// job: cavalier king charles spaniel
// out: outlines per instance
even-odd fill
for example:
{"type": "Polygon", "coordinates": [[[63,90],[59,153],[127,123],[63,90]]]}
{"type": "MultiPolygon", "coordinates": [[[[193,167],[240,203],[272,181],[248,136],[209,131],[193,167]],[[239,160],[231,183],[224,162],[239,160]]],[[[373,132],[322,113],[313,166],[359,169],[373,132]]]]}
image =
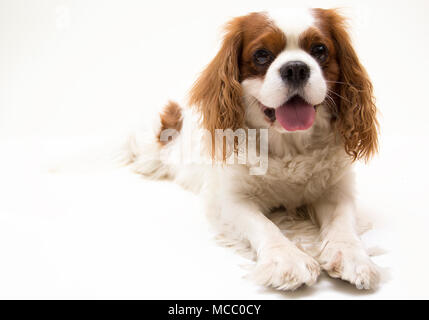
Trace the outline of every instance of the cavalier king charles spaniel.
{"type": "Polygon", "coordinates": [[[207,215],[220,235],[233,241],[247,244],[255,254],[256,264],[251,274],[261,284],[282,290],[293,290],[305,284],[311,287],[316,281],[322,269],[333,277],[348,281],[360,289],[372,289],[378,284],[379,269],[370,259],[358,235],[355,214],[352,165],[358,159],[368,160],[378,150],[376,110],[371,82],[354,49],[347,31],[344,17],[335,9],[307,9],[252,13],[232,19],[226,26],[224,38],[219,51],[201,74],[190,91],[188,107],[183,109],[176,102],[169,102],[158,118],[158,126],[149,138],[132,138],[127,145],[129,160],[136,171],[149,177],[170,179],[200,194],[204,202],[207,215]],[[296,246],[267,216],[279,208],[285,209],[285,216],[303,212],[318,225],[320,249],[317,255],[311,256],[296,246]]]}

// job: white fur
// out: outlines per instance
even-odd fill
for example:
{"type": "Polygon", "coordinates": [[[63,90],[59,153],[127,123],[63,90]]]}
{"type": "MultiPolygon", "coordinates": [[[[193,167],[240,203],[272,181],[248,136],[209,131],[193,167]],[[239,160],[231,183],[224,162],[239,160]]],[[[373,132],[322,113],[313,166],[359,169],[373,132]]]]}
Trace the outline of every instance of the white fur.
{"type": "MultiPolygon", "coordinates": [[[[186,188],[201,194],[206,204],[206,212],[213,225],[221,236],[229,242],[249,244],[257,259],[257,263],[251,275],[258,283],[284,290],[294,290],[303,284],[314,285],[322,267],[333,277],[339,277],[365,289],[372,288],[378,283],[378,269],[371,261],[357,235],[353,202],[351,164],[342,147],[336,142],[338,138],[330,131],[328,112],[322,107],[318,111],[315,123],[309,131],[282,134],[273,128],[269,128],[269,147],[271,151],[267,173],[263,176],[249,175],[249,167],[245,165],[218,166],[187,163],[183,163],[178,159],[165,162],[159,161],[160,145],[155,142],[152,136],[152,142],[145,141],[139,146],[133,145],[133,168],[138,172],[153,178],[170,178],[186,188]],[[270,209],[282,205],[288,209],[288,215],[293,216],[302,205],[307,205],[310,211],[321,226],[321,241],[319,249],[312,257],[298,248],[284,236],[275,224],[266,217],[270,209]],[[339,268],[343,268],[343,272],[335,271],[339,268]]],[[[183,147],[181,139],[169,143],[168,147],[176,151],[183,147]]],[[[195,130],[195,122],[185,121],[183,130],[195,130]]],[[[181,152],[171,152],[170,157],[178,157],[181,152]]],[[[185,119],[191,116],[185,112],[185,119]]]]}
{"type": "MultiPolygon", "coordinates": [[[[180,158],[184,143],[183,139],[176,139],[163,147],[154,140],[140,144],[135,141],[131,144],[133,165],[136,171],[151,177],[168,177],[187,188],[200,193],[205,202],[207,215],[220,234],[231,242],[241,242],[250,247],[258,260],[251,276],[259,283],[284,290],[293,290],[304,284],[311,285],[315,283],[322,268],[332,276],[339,277],[352,283],[358,288],[371,289],[377,284],[378,272],[365,251],[358,237],[353,202],[353,178],[350,159],[345,153],[341,140],[331,129],[329,112],[322,103],[326,93],[326,86],[320,68],[311,56],[294,47],[288,47],[272,64],[265,79],[246,80],[242,83],[246,108],[246,127],[251,128],[267,128],[269,136],[269,164],[267,172],[261,176],[249,174],[250,166],[245,164],[220,165],[185,163],[180,158]],[[279,66],[293,59],[305,61],[311,67],[311,78],[305,90],[305,98],[314,105],[319,104],[314,125],[309,130],[285,133],[276,124],[271,126],[265,121],[258,100],[269,106],[275,107],[283,103],[288,94],[287,90],[277,77],[279,66]],[[267,216],[272,209],[280,206],[287,208],[287,214],[292,217],[306,207],[307,214],[320,226],[320,248],[312,257],[292,243],[267,216]],[[161,161],[160,152],[170,151],[161,161]]],[[[307,14],[286,17],[279,15],[273,16],[273,21],[284,30],[289,40],[297,38],[313,21],[307,14]]],[[[181,136],[197,131],[200,127],[198,116],[188,111],[184,115],[184,121],[181,136]]],[[[207,147],[202,149],[207,156],[207,147]]]]}
{"type": "Polygon", "coordinates": [[[288,8],[283,10],[279,9],[267,12],[268,16],[275,25],[283,31],[287,38],[287,48],[291,49],[294,48],[298,48],[298,43],[299,35],[306,31],[309,27],[313,26],[315,21],[313,16],[308,8],[288,8]]]}

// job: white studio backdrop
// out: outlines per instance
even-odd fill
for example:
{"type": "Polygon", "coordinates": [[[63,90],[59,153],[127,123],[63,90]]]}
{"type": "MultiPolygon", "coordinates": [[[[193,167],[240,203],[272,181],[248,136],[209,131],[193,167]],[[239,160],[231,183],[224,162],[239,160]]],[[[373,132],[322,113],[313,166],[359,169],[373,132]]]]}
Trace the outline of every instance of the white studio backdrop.
{"type": "Polygon", "coordinates": [[[350,20],[352,36],[357,50],[373,81],[380,113],[381,135],[380,154],[368,164],[358,164],[356,168],[361,206],[374,217],[376,228],[365,236],[368,242],[389,251],[375,260],[390,270],[391,279],[374,293],[361,293],[346,284],[323,277],[317,285],[291,294],[283,294],[257,287],[242,278],[245,273],[239,265],[247,262],[230,251],[214,244],[195,196],[169,183],[145,181],[123,169],[54,172],[58,161],[66,159],[69,163],[98,148],[108,148],[112,140],[120,139],[135,127],[146,126],[168,99],[183,101],[196,76],[215,54],[219,44],[222,25],[232,17],[254,11],[297,6],[297,1],[46,1],[0,0],[0,298],[364,298],[427,298],[429,258],[427,251],[429,220],[427,204],[429,181],[427,166],[429,155],[427,150],[429,109],[427,101],[429,30],[428,1],[300,1],[299,5],[314,7],[341,7],[350,20]]]}

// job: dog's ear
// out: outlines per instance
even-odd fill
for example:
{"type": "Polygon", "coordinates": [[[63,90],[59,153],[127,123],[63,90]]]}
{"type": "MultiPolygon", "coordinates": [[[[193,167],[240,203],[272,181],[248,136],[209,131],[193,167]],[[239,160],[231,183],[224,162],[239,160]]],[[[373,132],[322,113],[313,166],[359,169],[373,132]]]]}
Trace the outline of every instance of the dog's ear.
{"type": "Polygon", "coordinates": [[[333,9],[324,10],[319,8],[317,12],[321,17],[329,31],[334,42],[340,73],[339,78],[334,90],[336,95],[335,126],[344,139],[345,147],[346,152],[354,159],[363,159],[367,160],[378,151],[378,123],[376,117],[376,108],[372,84],[365,69],[360,62],[354,49],[347,31],[347,27],[345,19],[337,10],[333,9]]]}
{"type": "Polygon", "coordinates": [[[239,80],[240,75],[239,64],[239,58],[241,54],[242,46],[242,23],[243,17],[238,17],[229,22],[225,28],[226,32],[220,50],[211,62],[201,74],[193,86],[190,92],[190,104],[198,109],[202,116],[202,121],[203,127],[211,132],[214,138],[215,129],[230,129],[234,130],[242,127],[244,120],[244,108],[242,102],[242,89],[239,80]]]}

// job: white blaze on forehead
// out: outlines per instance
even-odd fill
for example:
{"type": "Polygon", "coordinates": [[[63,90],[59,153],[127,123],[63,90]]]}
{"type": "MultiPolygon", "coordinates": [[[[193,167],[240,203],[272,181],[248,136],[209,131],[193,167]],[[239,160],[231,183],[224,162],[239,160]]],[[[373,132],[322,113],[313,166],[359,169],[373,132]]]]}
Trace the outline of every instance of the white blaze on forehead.
{"type": "Polygon", "coordinates": [[[291,9],[277,9],[273,11],[269,11],[268,15],[270,19],[279,29],[283,31],[286,36],[287,42],[287,48],[296,48],[299,46],[298,41],[301,34],[306,31],[309,27],[314,26],[315,21],[310,9],[306,8],[293,8],[291,9]]]}

